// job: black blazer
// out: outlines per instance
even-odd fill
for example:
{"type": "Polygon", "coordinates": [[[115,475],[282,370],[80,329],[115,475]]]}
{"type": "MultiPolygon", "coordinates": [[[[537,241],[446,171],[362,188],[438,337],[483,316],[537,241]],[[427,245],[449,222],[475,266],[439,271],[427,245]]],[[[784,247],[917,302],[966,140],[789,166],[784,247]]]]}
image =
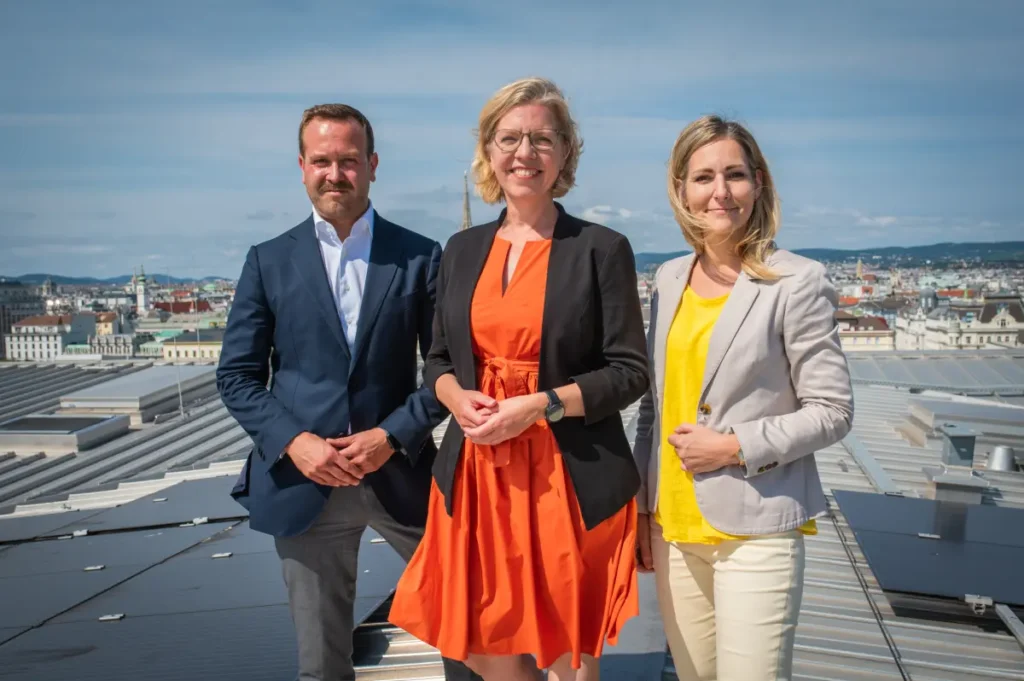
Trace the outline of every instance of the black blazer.
{"type": "MultiPolygon", "coordinates": [[[[638,492],[640,480],[619,412],[642,397],[650,384],[645,339],[633,252],[626,238],[613,230],[569,216],[559,204],[559,215],[553,234],[544,304],[538,384],[541,391],[574,382],[580,387],[586,417],[567,417],[550,426],[566,463],[586,527],[591,529],[620,510],[638,492]]],[[[498,220],[452,235],[444,251],[438,277],[432,344],[425,361],[424,382],[433,391],[440,375],[453,372],[464,389],[476,389],[476,359],[472,350],[470,312],[473,294],[498,229],[505,216],[504,210],[498,220]]],[[[453,483],[464,440],[460,425],[451,419],[432,470],[451,515],[453,483]]]]}

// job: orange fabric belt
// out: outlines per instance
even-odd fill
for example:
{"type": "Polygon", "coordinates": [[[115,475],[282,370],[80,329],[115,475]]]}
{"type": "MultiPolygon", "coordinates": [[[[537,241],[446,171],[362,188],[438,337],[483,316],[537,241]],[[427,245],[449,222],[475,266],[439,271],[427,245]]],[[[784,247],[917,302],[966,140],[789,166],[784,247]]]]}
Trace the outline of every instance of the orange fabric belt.
{"type": "MultiPolygon", "coordinates": [[[[537,391],[537,378],[540,362],[493,357],[479,359],[478,370],[478,384],[482,393],[499,401],[512,397],[531,394],[537,391]]],[[[475,449],[496,467],[507,466],[513,455],[527,446],[530,439],[544,435],[548,425],[546,420],[541,419],[519,436],[495,445],[472,445],[475,449]]]]}

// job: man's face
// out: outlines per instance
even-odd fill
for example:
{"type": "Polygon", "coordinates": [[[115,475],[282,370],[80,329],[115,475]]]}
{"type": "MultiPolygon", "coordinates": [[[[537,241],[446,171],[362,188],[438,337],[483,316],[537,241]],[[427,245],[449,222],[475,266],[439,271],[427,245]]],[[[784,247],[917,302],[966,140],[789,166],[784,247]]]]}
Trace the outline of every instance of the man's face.
{"type": "Polygon", "coordinates": [[[375,172],[378,162],[377,154],[367,155],[367,139],[365,131],[360,123],[354,120],[339,121],[319,118],[313,118],[303,131],[304,152],[299,156],[299,163],[308,195],[320,216],[330,222],[338,220],[354,220],[366,210],[370,185],[375,179],[375,172]]]}

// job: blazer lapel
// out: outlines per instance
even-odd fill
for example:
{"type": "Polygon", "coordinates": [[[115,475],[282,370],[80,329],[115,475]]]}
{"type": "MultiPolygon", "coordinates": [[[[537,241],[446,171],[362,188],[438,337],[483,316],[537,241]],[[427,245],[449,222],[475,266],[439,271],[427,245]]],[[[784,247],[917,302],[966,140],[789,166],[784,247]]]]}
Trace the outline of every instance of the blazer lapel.
{"type": "Polygon", "coordinates": [[[504,217],[504,210],[498,220],[472,228],[463,248],[464,257],[459,259],[445,286],[443,306],[452,323],[452,330],[446,334],[450,354],[465,389],[476,389],[476,375],[472,345],[471,314],[472,302],[476,287],[491,250],[496,232],[504,217]]]}
{"type": "Polygon", "coordinates": [[[297,242],[292,263],[313,299],[332,333],[346,355],[350,354],[347,342],[344,335],[316,236],[314,222],[311,216],[292,233],[297,242]]]}
{"type": "Polygon", "coordinates": [[[702,385],[701,402],[705,399],[710,384],[721,364],[737,333],[759,293],[760,287],[743,272],[741,272],[724,306],[711,334],[702,385]]]}
{"type": "Polygon", "coordinates": [[[684,291],[688,283],[695,259],[693,255],[684,257],[675,267],[675,272],[667,272],[658,283],[657,295],[658,299],[658,308],[655,320],[654,369],[655,383],[661,377],[661,385],[656,385],[655,393],[658,397],[657,401],[660,406],[663,394],[666,359],[667,337],[676,314],[684,291]]]}
{"type": "Polygon", "coordinates": [[[398,269],[397,263],[401,260],[402,250],[401,241],[392,224],[380,217],[375,211],[370,257],[357,325],[351,367],[356,366],[372,332],[381,306],[389,291],[398,269]]]}

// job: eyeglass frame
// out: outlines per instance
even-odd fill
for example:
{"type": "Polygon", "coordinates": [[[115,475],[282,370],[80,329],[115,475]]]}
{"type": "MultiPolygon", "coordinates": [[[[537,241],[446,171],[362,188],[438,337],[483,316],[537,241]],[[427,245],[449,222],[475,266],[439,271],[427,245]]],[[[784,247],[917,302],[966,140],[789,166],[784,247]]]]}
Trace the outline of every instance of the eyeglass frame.
{"type": "Polygon", "coordinates": [[[541,129],[529,131],[524,131],[505,128],[507,129],[496,129],[491,137],[490,141],[494,143],[497,148],[504,153],[513,153],[518,150],[524,138],[528,138],[531,146],[534,150],[546,152],[554,150],[555,144],[546,149],[537,146],[534,140],[533,135],[541,133],[552,133],[564,142],[567,138],[564,132],[556,129],[541,129]],[[506,150],[497,141],[498,134],[502,132],[513,133],[519,136],[518,140],[514,146],[506,150]]]}

